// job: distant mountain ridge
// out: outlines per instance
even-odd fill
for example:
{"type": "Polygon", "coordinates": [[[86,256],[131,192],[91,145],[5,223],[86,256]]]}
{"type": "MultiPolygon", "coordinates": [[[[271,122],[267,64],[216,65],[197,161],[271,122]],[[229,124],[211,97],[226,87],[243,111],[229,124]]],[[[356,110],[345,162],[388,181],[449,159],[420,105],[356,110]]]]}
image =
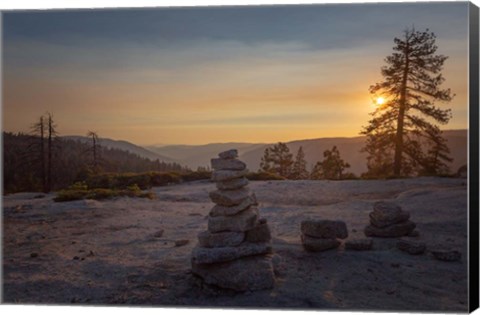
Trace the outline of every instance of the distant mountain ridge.
{"type": "MultiPolygon", "coordinates": [[[[107,138],[99,138],[99,145],[103,146],[107,148],[111,148],[123,150],[137,155],[141,157],[146,158],[153,160],[157,160],[169,163],[176,162],[172,159],[157,153],[149,150],[141,146],[136,145],[127,141],[121,140],[115,140],[107,138]]],[[[74,140],[79,141],[83,143],[91,143],[91,138],[84,136],[62,136],[62,138],[74,140]]]]}
{"type": "MultiPolygon", "coordinates": [[[[181,164],[189,167],[195,169],[200,166],[209,166],[211,158],[216,156],[219,152],[233,148],[238,149],[240,159],[244,161],[250,170],[254,171],[258,170],[265,149],[275,143],[263,143],[259,144],[251,143],[214,143],[203,145],[178,145],[156,146],[148,146],[147,149],[154,152],[172,159],[181,164]]],[[[323,151],[330,149],[335,145],[339,150],[342,158],[352,166],[347,170],[359,175],[367,170],[366,163],[366,154],[359,151],[364,147],[366,136],[360,136],[356,137],[346,137],[324,138],[291,141],[286,143],[294,157],[301,145],[306,156],[307,165],[307,169],[310,170],[316,162],[323,159],[323,151]]],[[[443,134],[451,151],[450,155],[454,159],[450,166],[452,172],[456,172],[460,166],[467,164],[467,155],[468,133],[464,128],[463,130],[445,130],[443,134]]]]}

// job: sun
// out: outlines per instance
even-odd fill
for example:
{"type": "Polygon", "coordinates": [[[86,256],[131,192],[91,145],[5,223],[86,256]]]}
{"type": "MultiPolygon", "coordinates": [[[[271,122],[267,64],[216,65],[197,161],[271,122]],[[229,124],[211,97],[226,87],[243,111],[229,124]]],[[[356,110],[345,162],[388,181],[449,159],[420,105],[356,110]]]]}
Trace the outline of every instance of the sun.
{"type": "Polygon", "coordinates": [[[381,105],[385,103],[385,99],[382,97],[378,97],[376,100],[376,104],[379,105],[381,105]]]}

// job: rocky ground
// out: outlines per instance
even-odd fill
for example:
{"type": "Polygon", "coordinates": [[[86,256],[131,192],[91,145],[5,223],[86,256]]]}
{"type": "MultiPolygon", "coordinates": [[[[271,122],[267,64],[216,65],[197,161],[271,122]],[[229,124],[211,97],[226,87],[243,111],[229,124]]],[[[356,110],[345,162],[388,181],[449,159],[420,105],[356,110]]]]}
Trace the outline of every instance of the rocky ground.
{"type": "Polygon", "coordinates": [[[36,193],[15,194],[3,197],[3,297],[5,303],[40,304],[101,304],[188,305],[233,307],[368,310],[467,311],[467,198],[466,179],[419,178],[413,179],[380,181],[267,181],[251,182],[249,186],[256,194],[261,215],[267,219],[272,231],[274,251],[281,257],[275,289],[271,290],[237,293],[203,285],[191,272],[190,260],[192,248],[197,244],[196,234],[206,229],[208,212],[213,207],[207,192],[214,190],[214,185],[208,181],[156,188],[157,200],[126,198],[104,201],[89,200],[60,203],[52,202],[53,193],[42,198],[36,193]],[[411,220],[416,223],[421,236],[414,238],[427,244],[427,253],[418,256],[410,255],[397,249],[395,240],[374,238],[373,251],[349,251],[343,247],[319,253],[307,253],[301,246],[300,222],[306,218],[343,220],[347,224],[349,236],[346,240],[363,237],[363,229],[368,223],[373,203],[380,200],[394,201],[410,214],[411,220]],[[455,263],[435,260],[430,251],[439,248],[457,249],[463,258],[455,263]]]}

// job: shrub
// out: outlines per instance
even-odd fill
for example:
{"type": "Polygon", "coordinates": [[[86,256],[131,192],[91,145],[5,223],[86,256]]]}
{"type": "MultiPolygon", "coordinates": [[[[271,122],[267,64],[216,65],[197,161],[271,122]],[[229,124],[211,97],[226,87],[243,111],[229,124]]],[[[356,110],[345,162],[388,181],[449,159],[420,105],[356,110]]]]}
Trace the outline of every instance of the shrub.
{"type": "Polygon", "coordinates": [[[59,191],[57,195],[54,199],[55,202],[62,202],[78,200],[84,199],[88,192],[83,190],[70,190],[66,189],[68,190],[63,190],[59,191]]]}
{"type": "Polygon", "coordinates": [[[135,197],[153,199],[155,198],[155,194],[151,191],[143,192],[137,184],[130,185],[126,189],[116,190],[118,189],[100,188],[95,188],[87,190],[85,185],[81,186],[81,185],[74,184],[69,188],[65,190],[60,191],[53,201],[60,202],[71,201],[75,200],[88,199],[100,200],[109,199],[116,197],[135,197]]]}
{"type": "Polygon", "coordinates": [[[90,199],[99,200],[112,198],[118,196],[118,194],[115,190],[102,188],[97,188],[89,191],[87,195],[86,194],[85,199],[90,199]]]}
{"type": "Polygon", "coordinates": [[[213,172],[204,170],[200,170],[198,171],[194,171],[182,174],[181,177],[183,181],[188,182],[192,181],[210,179],[213,172]]]}
{"type": "Polygon", "coordinates": [[[165,186],[171,184],[180,183],[182,180],[181,175],[177,173],[173,172],[165,173],[156,172],[152,172],[148,175],[150,175],[151,185],[154,186],[165,186]]]}
{"type": "Polygon", "coordinates": [[[113,188],[115,185],[115,175],[106,173],[105,174],[101,174],[93,175],[89,176],[85,181],[88,187],[93,188],[113,188]]]}
{"type": "Polygon", "coordinates": [[[256,180],[285,180],[285,178],[279,175],[272,173],[263,171],[259,171],[257,172],[251,172],[246,175],[247,179],[255,181],[256,180]]]}

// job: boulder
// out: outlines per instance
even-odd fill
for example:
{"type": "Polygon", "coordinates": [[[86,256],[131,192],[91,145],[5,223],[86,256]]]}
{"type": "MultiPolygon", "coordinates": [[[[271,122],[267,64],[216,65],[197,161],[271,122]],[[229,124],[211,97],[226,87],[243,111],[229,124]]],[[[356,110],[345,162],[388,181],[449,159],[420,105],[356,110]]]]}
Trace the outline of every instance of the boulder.
{"type": "Polygon", "coordinates": [[[457,261],[461,259],[461,254],[459,251],[455,250],[433,250],[432,253],[435,259],[443,261],[454,262],[452,261],[457,261]]]}
{"type": "Polygon", "coordinates": [[[226,232],[212,233],[208,231],[204,231],[198,234],[199,246],[208,248],[217,247],[230,247],[237,246],[241,244],[245,238],[245,233],[241,232],[226,232]]]}
{"type": "Polygon", "coordinates": [[[250,190],[246,188],[242,188],[237,190],[216,190],[209,193],[210,199],[218,205],[225,206],[233,206],[238,205],[245,201],[246,199],[250,198],[250,190]]]}
{"type": "Polygon", "coordinates": [[[339,238],[344,239],[348,237],[348,231],[345,222],[341,221],[323,220],[306,220],[301,222],[301,231],[303,234],[317,238],[321,238],[330,239],[339,238]]]}
{"type": "Polygon", "coordinates": [[[270,245],[265,243],[261,244],[261,243],[252,244],[254,243],[244,243],[240,245],[235,247],[219,247],[213,248],[195,247],[192,252],[192,262],[196,264],[209,264],[230,261],[238,259],[242,257],[258,255],[270,253],[273,251],[270,245]]]}
{"type": "Polygon", "coordinates": [[[263,243],[270,242],[271,238],[271,233],[268,224],[264,223],[260,223],[260,221],[258,221],[256,226],[253,229],[246,231],[245,235],[245,239],[247,242],[258,243],[263,243]]]}
{"type": "Polygon", "coordinates": [[[405,222],[406,221],[410,218],[410,214],[408,212],[402,211],[395,216],[386,216],[378,215],[378,213],[374,212],[369,213],[370,219],[370,223],[375,226],[381,228],[382,228],[399,223],[405,222]]]}
{"type": "Polygon", "coordinates": [[[220,181],[216,182],[216,187],[220,190],[233,190],[241,188],[247,185],[248,185],[248,181],[249,180],[244,177],[241,177],[226,181],[220,181]]]}
{"type": "Polygon", "coordinates": [[[345,249],[350,250],[364,251],[365,250],[371,250],[373,246],[373,240],[368,238],[363,238],[365,239],[361,239],[349,240],[345,242],[345,249]]]}
{"type": "Polygon", "coordinates": [[[307,251],[317,252],[320,251],[324,251],[330,249],[336,248],[340,245],[340,241],[336,240],[338,239],[333,239],[317,238],[302,234],[301,237],[302,243],[304,247],[307,251]]]}
{"type": "Polygon", "coordinates": [[[415,228],[416,224],[410,221],[404,222],[388,226],[383,228],[379,228],[373,225],[369,225],[365,228],[364,232],[366,236],[387,237],[400,237],[405,236],[411,233],[415,228]]]}
{"type": "Polygon", "coordinates": [[[225,231],[240,232],[244,232],[251,229],[255,227],[258,215],[258,209],[254,207],[249,208],[235,215],[229,216],[223,216],[209,217],[208,224],[208,230],[213,233],[221,232],[225,231]]]}
{"type": "Polygon", "coordinates": [[[425,243],[406,240],[399,240],[396,247],[402,251],[406,252],[411,255],[419,255],[424,253],[426,249],[426,247],[425,243]]]}
{"type": "Polygon", "coordinates": [[[235,149],[231,149],[226,151],[225,151],[218,154],[218,156],[222,159],[233,159],[238,157],[238,151],[235,149]]]}
{"type": "Polygon", "coordinates": [[[239,160],[235,159],[231,159],[213,158],[215,159],[211,159],[211,165],[214,170],[243,170],[246,168],[246,164],[243,162],[239,160]]]}
{"type": "Polygon", "coordinates": [[[252,205],[254,205],[254,200],[251,198],[247,198],[239,204],[234,206],[227,207],[227,206],[216,205],[212,208],[210,212],[210,216],[214,217],[219,216],[230,216],[235,215],[244,210],[245,210],[252,205]]]}
{"type": "Polygon", "coordinates": [[[375,226],[380,228],[384,227],[398,223],[404,222],[408,220],[410,216],[408,212],[403,211],[401,207],[396,204],[392,202],[381,201],[377,202],[373,205],[374,210],[369,214],[370,218],[370,223],[375,226]]]}
{"type": "Polygon", "coordinates": [[[261,290],[273,288],[275,281],[274,271],[272,266],[271,259],[267,256],[254,256],[233,261],[216,264],[200,264],[192,263],[192,272],[203,279],[205,283],[223,288],[230,289],[237,291],[257,290],[261,290]]]}

